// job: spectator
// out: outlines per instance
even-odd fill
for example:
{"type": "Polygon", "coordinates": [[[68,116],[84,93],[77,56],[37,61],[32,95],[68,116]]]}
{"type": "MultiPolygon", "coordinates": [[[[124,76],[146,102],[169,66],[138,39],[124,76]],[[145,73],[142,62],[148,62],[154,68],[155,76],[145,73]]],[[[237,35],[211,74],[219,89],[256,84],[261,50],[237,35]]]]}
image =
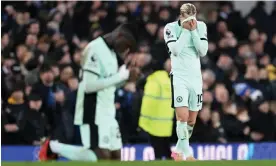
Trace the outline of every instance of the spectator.
{"type": "Polygon", "coordinates": [[[250,17],[254,20],[255,23],[256,21],[256,27],[263,31],[267,31],[268,29],[266,28],[269,28],[264,25],[266,25],[268,20],[268,16],[265,10],[265,3],[260,1],[261,2],[256,3],[256,5],[250,13],[249,16],[250,17]]]}
{"type": "Polygon", "coordinates": [[[202,110],[199,113],[199,115],[197,119],[197,123],[196,124],[193,132],[193,136],[191,137],[191,141],[194,142],[198,142],[202,143],[207,142],[220,142],[225,143],[226,141],[223,134],[223,128],[221,128],[220,122],[219,115],[217,112],[211,113],[211,111],[209,107],[204,106],[202,110]],[[221,132],[222,134],[219,133],[221,132]]]}
{"type": "Polygon", "coordinates": [[[54,76],[50,66],[46,64],[40,67],[40,81],[37,83],[33,85],[32,92],[30,93],[38,95],[42,98],[42,107],[41,109],[44,114],[48,117],[49,122],[52,126],[50,127],[54,128],[57,124],[59,120],[61,108],[61,106],[63,103],[65,98],[64,93],[63,91],[59,90],[57,85],[54,81],[54,76]]]}
{"type": "Polygon", "coordinates": [[[145,86],[144,95],[142,101],[141,112],[139,120],[139,126],[150,135],[150,142],[154,149],[155,158],[161,160],[163,157],[170,158],[170,137],[172,134],[173,120],[174,114],[172,108],[170,107],[171,101],[171,94],[169,86],[170,79],[168,74],[170,71],[170,59],[168,59],[165,64],[166,71],[157,71],[153,73],[148,77],[147,82],[145,86]]]}
{"type": "Polygon", "coordinates": [[[203,90],[203,102],[204,106],[209,107],[207,108],[211,108],[213,101],[214,103],[214,98],[212,92],[210,91],[205,90],[204,92],[203,90]]]}
{"type": "Polygon", "coordinates": [[[76,49],[73,55],[72,62],[72,67],[74,71],[75,76],[78,76],[79,74],[80,65],[81,61],[81,51],[80,49],[76,49]]]}
{"type": "Polygon", "coordinates": [[[269,108],[269,103],[266,101],[261,101],[255,109],[253,113],[252,114],[251,119],[249,123],[249,125],[251,129],[250,137],[252,141],[258,141],[256,142],[263,141],[272,141],[275,137],[275,114],[273,114],[269,108]],[[263,123],[258,123],[261,121],[263,123]]]}
{"type": "Polygon", "coordinates": [[[37,20],[33,20],[29,22],[28,26],[27,33],[30,34],[38,36],[40,31],[40,26],[39,22],[35,21],[37,20]]]}
{"type": "MultiPolygon", "coordinates": [[[[130,55],[136,56],[134,62],[142,67],[141,78],[136,82],[129,82],[123,87],[116,91],[116,103],[117,113],[124,143],[146,142],[148,137],[138,128],[138,122],[144,89],[148,76],[159,70],[163,70],[163,65],[169,57],[163,37],[164,24],[176,20],[181,3],[177,1],[160,2],[50,2],[8,2],[2,3],[1,67],[2,87],[2,143],[13,144],[24,143],[33,144],[32,140],[38,142],[40,137],[54,133],[60,133],[68,141],[76,142],[72,133],[78,132],[73,125],[73,119],[78,86],[77,77],[81,68],[82,51],[91,40],[112,30],[121,23],[138,20],[142,22],[138,25],[140,30],[137,50],[130,55]],[[41,98],[42,105],[39,111],[30,111],[28,99],[30,94],[41,98]],[[43,133],[29,139],[17,121],[23,122],[25,132],[30,132],[31,128],[36,128],[43,133]],[[17,105],[9,103],[9,99],[18,95],[17,91],[24,92],[23,103],[17,105]],[[47,121],[46,129],[42,127],[35,127],[32,120],[27,119],[33,116],[47,121]],[[22,116],[13,115],[14,111],[6,112],[21,104],[22,116]]],[[[242,17],[240,11],[236,11],[232,2],[213,3],[209,2],[195,2],[198,11],[197,20],[204,20],[207,24],[209,45],[207,56],[201,58],[204,91],[203,95],[204,109],[199,118],[198,128],[194,141],[200,141],[199,135],[205,135],[209,130],[208,140],[222,143],[234,141],[273,141],[273,130],[267,130],[276,113],[276,56],[275,5],[271,14],[265,12],[265,2],[258,2],[246,17],[242,17]]]]}
{"type": "Polygon", "coordinates": [[[226,54],[221,54],[217,62],[217,65],[215,70],[216,74],[216,79],[219,81],[224,81],[224,80],[228,75],[231,70],[231,69],[233,65],[233,61],[231,57],[226,54]]]}
{"type": "Polygon", "coordinates": [[[74,76],[73,73],[74,75],[72,67],[68,65],[65,66],[63,66],[61,70],[60,76],[60,80],[59,85],[58,85],[60,89],[63,89],[61,90],[65,93],[65,97],[70,91],[69,84],[69,79],[74,76]]]}
{"type": "Polygon", "coordinates": [[[158,31],[157,38],[155,42],[151,48],[151,54],[153,59],[152,60],[152,64],[150,65],[154,66],[154,70],[159,70],[163,69],[163,65],[167,59],[168,58],[168,54],[166,49],[167,48],[163,46],[165,45],[163,34],[164,27],[160,27],[158,31]]]}
{"type": "Polygon", "coordinates": [[[24,144],[40,145],[41,141],[41,139],[47,136],[48,134],[49,127],[47,123],[47,119],[44,114],[44,113],[41,112],[42,101],[39,95],[32,94],[29,96],[28,109],[24,111],[23,111],[21,120],[20,121],[20,128],[22,137],[22,141],[24,141],[24,144]]]}
{"type": "Polygon", "coordinates": [[[221,121],[223,128],[224,128],[226,137],[229,142],[241,141],[248,140],[249,128],[247,125],[249,118],[248,113],[247,115],[247,110],[237,105],[232,101],[229,100],[229,97],[228,92],[224,86],[222,85],[217,85],[215,91],[216,95],[216,99],[220,106],[219,111],[220,109],[221,117],[221,121]]]}
{"type": "Polygon", "coordinates": [[[79,81],[78,83],[78,78],[73,76],[69,78],[68,81],[68,86],[71,92],[74,91],[76,91],[78,89],[79,81]]]}
{"type": "Polygon", "coordinates": [[[272,40],[271,41],[267,41],[265,47],[265,52],[269,54],[267,55],[270,55],[271,60],[275,60],[276,58],[275,51],[276,53],[276,33],[272,36],[272,40]]]}
{"type": "MultiPolygon", "coordinates": [[[[21,81],[23,80],[23,76],[21,74],[21,69],[19,65],[17,64],[13,64],[7,72],[11,72],[9,74],[4,77],[4,83],[7,89],[5,90],[10,91],[12,91],[14,87],[16,87],[17,84],[25,84],[21,81]]],[[[4,69],[5,71],[5,68],[4,69]]]]}
{"type": "Polygon", "coordinates": [[[206,90],[212,90],[214,87],[215,82],[216,78],[216,77],[212,70],[206,69],[208,70],[203,71],[202,78],[203,76],[203,83],[204,81],[203,85],[203,89],[206,90]]]}
{"type": "Polygon", "coordinates": [[[6,108],[2,112],[2,118],[1,116],[3,129],[2,136],[4,145],[5,144],[22,144],[21,139],[19,131],[19,122],[21,118],[23,112],[25,111],[26,107],[25,103],[24,102],[24,97],[23,90],[19,87],[21,86],[16,86],[11,93],[10,97],[8,99],[6,108]]]}
{"type": "Polygon", "coordinates": [[[2,34],[1,39],[1,51],[5,50],[6,48],[8,50],[11,45],[10,44],[10,38],[8,33],[4,33],[6,34],[2,34]]]}
{"type": "Polygon", "coordinates": [[[265,99],[269,100],[273,100],[273,94],[270,92],[274,92],[273,91],[272,83],[269,81],[268,77],[268,73],[266,69],[265,68],[261,68],[259,71],[259,78],[260,90],[261,90],[263,94],[265,99]]]}

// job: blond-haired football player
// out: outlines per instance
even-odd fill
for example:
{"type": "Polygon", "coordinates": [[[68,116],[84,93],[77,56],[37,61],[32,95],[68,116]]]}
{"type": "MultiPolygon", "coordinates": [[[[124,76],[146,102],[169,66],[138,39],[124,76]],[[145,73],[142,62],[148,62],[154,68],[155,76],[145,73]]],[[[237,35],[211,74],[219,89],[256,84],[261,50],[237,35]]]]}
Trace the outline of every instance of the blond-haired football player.
{"type": "Polygon", "coordinates": [[[189,139],[191,136],[198,112],[202,107],[202,80],[200,58],[206,55],[208,47],[207,32],[206,24],[201,21],[197,21],[196,16],[196,7],[192,4],[186,3],[181,6],[180,11],[179,20],[166,25],[164,31],[164,37],[171,59],[172,70],[171,71],[172,97],[172,107],[175,108],[177,120],[177,125],[176,130],[178,138],[175,151],[171,154],[174,160],[182,160],[184,154],[187,160],[195,160],[189,149],[189,139]]]}

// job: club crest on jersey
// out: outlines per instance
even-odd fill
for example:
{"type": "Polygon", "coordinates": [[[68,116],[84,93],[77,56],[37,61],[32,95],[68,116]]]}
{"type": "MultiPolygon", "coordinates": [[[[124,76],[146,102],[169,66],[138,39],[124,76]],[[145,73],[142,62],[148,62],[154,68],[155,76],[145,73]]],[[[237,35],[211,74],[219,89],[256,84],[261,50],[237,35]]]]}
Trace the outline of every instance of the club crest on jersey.
{"type": "Polygon", "coordinates": [[[174,36],[170,33],[172,32],[168,29],[166,29],[166,32],[167,38],[172,38],[174,36]]]}
{"type": "Polygon", "coordinates": [[[182,102],[183,100],[184,99],[180,96],[179,95],[176,99],[178,103],[182,102]]]}
{"type": "Polygon", "coordinates": [[[96,62],[96,59],[94,54],[93,56],[92,54],[91,59],[92,62],[96,62]]]}

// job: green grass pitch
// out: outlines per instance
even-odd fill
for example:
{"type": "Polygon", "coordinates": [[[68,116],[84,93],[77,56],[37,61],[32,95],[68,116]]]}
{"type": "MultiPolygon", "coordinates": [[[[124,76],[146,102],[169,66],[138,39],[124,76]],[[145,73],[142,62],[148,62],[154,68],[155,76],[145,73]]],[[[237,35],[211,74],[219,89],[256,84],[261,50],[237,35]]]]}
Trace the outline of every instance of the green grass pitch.
{"type": "Polygon", "coordinates": [[[138,161],[132,162],[99,162],[95,163],[87,162],[48,162],[44,163],[40,162],[1,162],[2,166],[276,166],[276,160],[252,160],[250,161],[200,161],[190,162],[182,161],[184,162],[164,161],[160,161],[140,162],[136,162],[138,161]]]}

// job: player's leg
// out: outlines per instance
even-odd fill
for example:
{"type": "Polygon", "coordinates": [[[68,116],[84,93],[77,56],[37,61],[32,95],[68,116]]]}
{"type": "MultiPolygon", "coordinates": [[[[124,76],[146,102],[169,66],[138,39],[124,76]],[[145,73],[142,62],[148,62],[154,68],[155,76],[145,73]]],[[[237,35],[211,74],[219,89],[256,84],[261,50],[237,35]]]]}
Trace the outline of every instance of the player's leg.
{"type": "Polygon", "coordinates": [[[111,153],[111,159],[114,160],[119,160],[120,162],[121,158],[121,155],[122,141],[120,129],[118,124],[117,120],[114,119],[110,124],[111,124],[110,133],[111,139],[111,143],[110,141],[111,145],[110,147],[111,153]]]}
{"type": "Polygon", "coordinates": [[[189,114],[189,116],[187,126],[189,134],[189,139],[192,135],[193,131],[196,121],[198,113],[198,111],[191,111],[190,109],[189,114]]]}
{"type": "Polygon", "coordinates": [[[66,158],[70,160],[81,161],[97,161],[97,157],[95,153],[91,150],[90,149],[85,147],[77,146],[66,144],[61,143],[57,141],[51,141],[50,144],[51,150],[55,153],[66,158]]]}
{"type": "Polygon", "coordinates": [[[121,159],[121,150],[113,150],[115,151],[111,151],[111,160],[115,160],[120,161],[121,159]]]}
{"type": "Polygon", "coordinates": [[[111,140],[111,135],[110,131],[111,125],[109,122],[103,121],[104,122],[100,123],[97,125],[98,129],[97,128],[98,141],[97,148],[94,149],[95,152],[99,160],[111,160],[112,158],[111,148],[111,144],[112,138],[111,140]]]}
{"type": "MultiPolygon", "coordinates": [[[[202,107],[202,91],[200,90],[197,92],[191,93],[189,106],[190,106],[188,122],[187,127],[189,134],[189,139],[192,135],[193,129],[195,125],[199,109],[200,111],[202,107]]],[[[195,160],[195,159],[192,154],[185,159],[189,160],[195,160]]]]}
{"type": "Polygon", "coordinates": [[[109,149],[97,148],[95,149],[94,150],[96,155],[99,160],[108,160],[112,159],[112,155],[109,149]]]}
{"type": "MultiPolygon", "coordinates": [[[[187,127],[189,134],[189,140],[192,135],[193,129],[196,122],[197,114],[198,116],[198,111],[189,111],[189,115],[187,127]]],[[[197,160],[193,157],[193,153],[192,155],[191,152],[189,156],[186,156],[186,160],[192,161],[197,160]]]]}
{"type": "Polygon", "coordinates": [[[95,153],[90,149],[91,145],[90,135],[91,135],[90,125],[86,124],[82,124],[84,125],[80,125],[80,129],[82,142],[83,146],[76,146],[62,143],[57,140],[51,140],[49,143],[49,147],[52,152],[59,155],[64,157],[70,160],[83,161],[97,161],[97,158],[95,153]]]}
{"type": "Polygon", "coordinates": [[[171,76],[172,92],[172,107],[175,108],[176,115],[177,121],[176,131],[178,139],[176,146],[176,151],[172,153],[172,157],[176,160],[182,160],[182,154],[183,152],[185,156],[189,156],[190,155],[189,146],[189,136],[187,128],[187,123],[189,115],[189,107],[188,109],[189,103],[189,91],[186,86],[182,83],[181,78],[174,78],[172,74],[171,76]]]}
{"type": "Polygon", "coordinates": [[[188,123],[189,138],[190,137],[192,136],[193,129],[196,122],[197,117],[198,113],[198,111],[202,109],[202,104],[203,100],[202,95],[203,97],[202,93],[202,89],[201,91],[200,87],[198,91],[193,91],[193,93],[191,93],[190,104],[189,103],[190,107],[188,123]]]}
{"type": "Polygon", "coordinates": [[[176,107],[175,110],[176,110],[177,118],[178,118],[177,121],[176,131],[178,139],[176,146],[176,153],[178,153],[177,156],[173,156],[175,160],[182,160],[182,154],[186,155],[184,156],[188,156],[190,155],[189,144],[189,135],[187,125],[188,118],[189,114],[189,110],[188,107],[176,107]]]}
{"type": "Polygon", "coordinates": [[[43,143],[40,148],[40,149],[38,153],[38,160],[41,161],[57,160],[58,159],[58,155],[56,153],[52,152],[52,151],[49,144],[50,144],[50,140],[51,142],[50,138],[47,138],[43,143]]]}

